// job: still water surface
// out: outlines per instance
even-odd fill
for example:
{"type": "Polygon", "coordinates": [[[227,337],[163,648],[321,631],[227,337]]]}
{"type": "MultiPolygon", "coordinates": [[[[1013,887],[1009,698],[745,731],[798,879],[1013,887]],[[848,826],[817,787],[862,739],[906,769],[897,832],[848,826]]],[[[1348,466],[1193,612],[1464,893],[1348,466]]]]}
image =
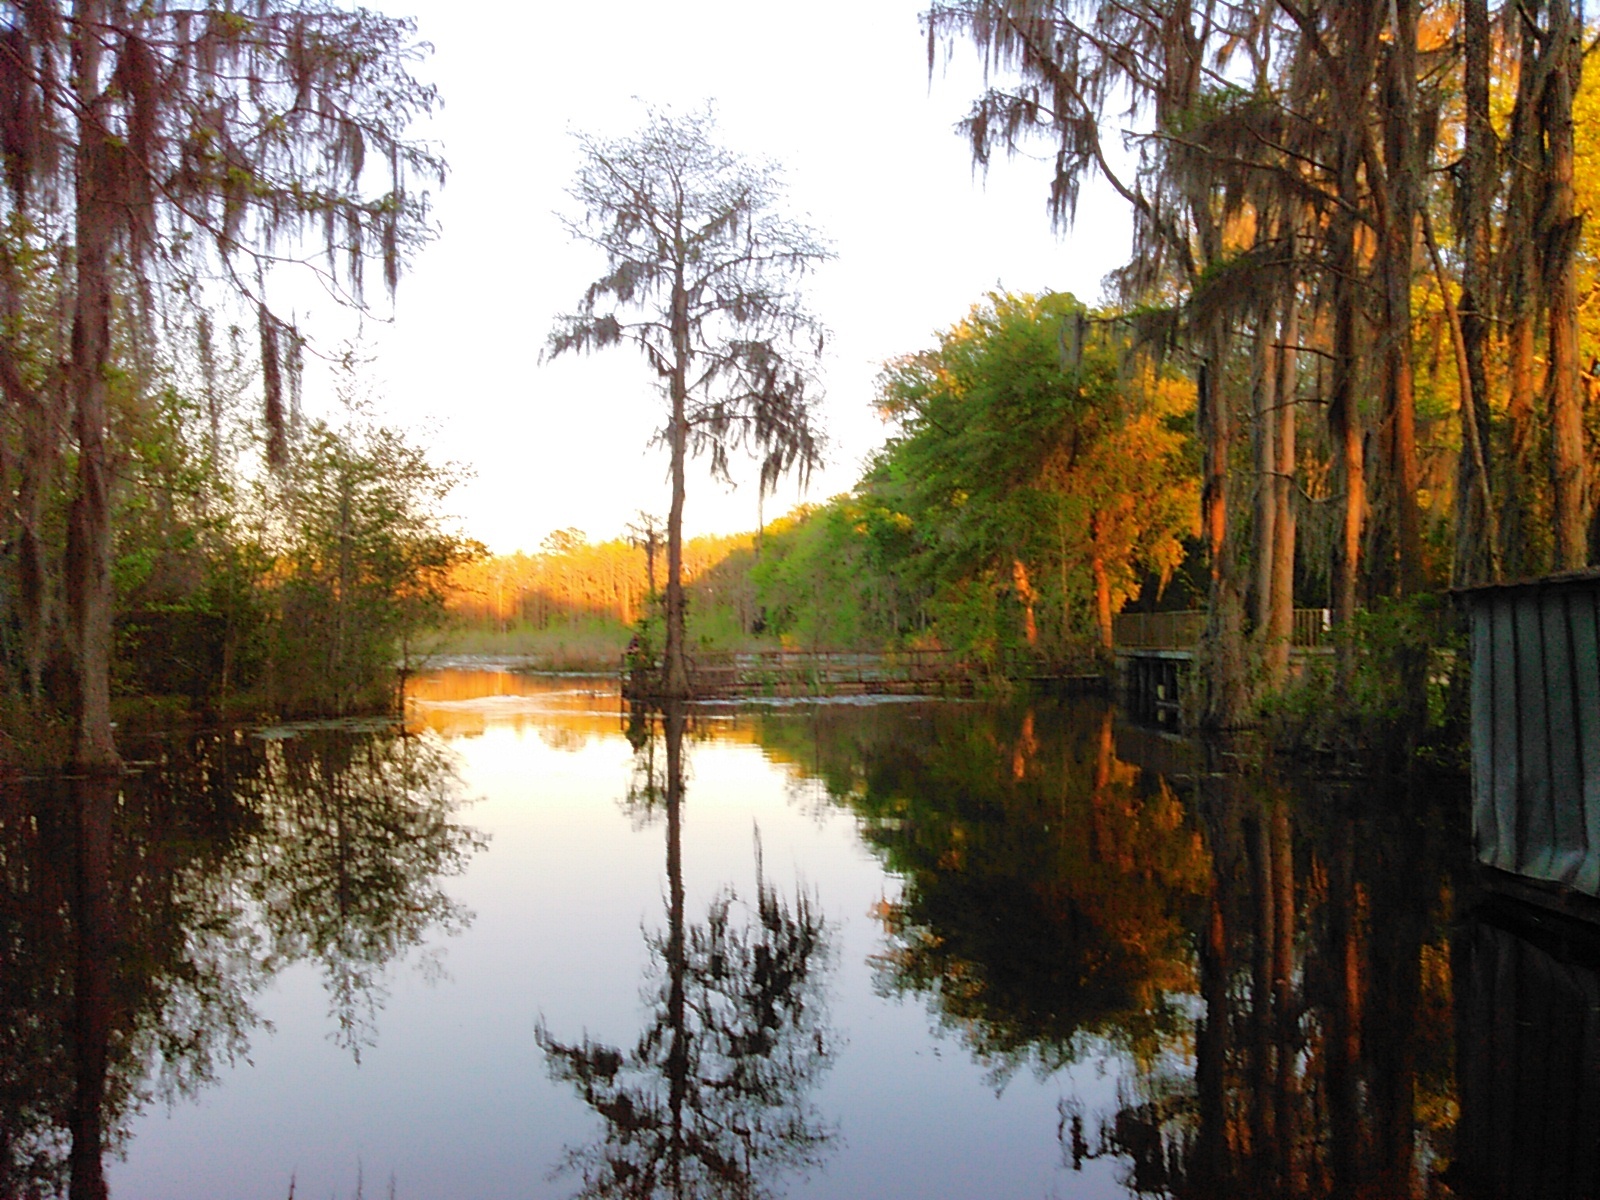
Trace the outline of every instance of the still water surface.
{"type": "Polygon", "coordinates": [[[1098,703],[849,702],[698,709],[688,716],[629,720],[608,682],[448,670],[415,681],[408,726],[292,727],[158,742],[120,795],[76,795],[68,783],[0,791],[5,892],[0,895],[0,1196],[46,1194],[66,1179],[70,1145],[103,1142],[110,1193],[118,1197],[564,1197],[568,1196],[1019,1197],[1166,1195],[1588,1195],[1594,1190],[1598,986],[1582,947],[1514,914],[1468,916],[1463,797],[1449,787],[1306,784],[1294,790],[1204,771],[1184,743],[1122,725],[1098,703]]]}

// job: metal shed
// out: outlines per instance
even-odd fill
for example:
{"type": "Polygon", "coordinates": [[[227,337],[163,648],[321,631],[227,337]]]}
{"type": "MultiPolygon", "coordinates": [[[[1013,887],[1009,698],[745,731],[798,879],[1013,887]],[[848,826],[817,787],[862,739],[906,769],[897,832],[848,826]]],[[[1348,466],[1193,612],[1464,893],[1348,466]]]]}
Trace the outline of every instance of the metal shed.
{"type": "Polygon", "coordinates": [[[1462,589],[1471,611],[1473,833],[1479,862],[1515,876],[1600,897],[1600,650],[1600,570],[1588,570],[1513,583],[1462,589]]]}

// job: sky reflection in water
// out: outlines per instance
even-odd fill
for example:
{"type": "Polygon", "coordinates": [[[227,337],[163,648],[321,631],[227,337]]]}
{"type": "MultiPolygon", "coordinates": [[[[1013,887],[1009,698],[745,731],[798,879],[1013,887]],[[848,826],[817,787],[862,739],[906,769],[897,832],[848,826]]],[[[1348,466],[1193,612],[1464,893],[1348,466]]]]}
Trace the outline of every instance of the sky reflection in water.
{"type": "MultiPolygon", "coordinates": [[[[1355,1188],[1486,1195],[1506,1155],[1455,1144],[1455,1130],[1485,1127],[1485,1091],[1457,1095],[1453,975],[1473,982],[1462,1016],[1504,1026],[1506,963],[1555,979],[1583,1005],[1584,968],[1476,926],[1450,944],[1462,832],[1452,797],[1343,791],[1295,798],[1257,783],[1208,777],[1170,739],[1118,726],[1096,705],[889,704],[718,710],[691,720],[678,746],[673,721],[628,726],[614,691],[593,681],[453,671],[417,680],[409,738],[333,731],[180,748],[124,797],[112,845],[162,847],[166,871],[135,888],[126,864],[110,872],[121,957],[110,955],[111,1097],[152,1092],[163,1053],[179,1071],[172,1105],[146,1104],[108,1172],[114,1196],[190,1197],[328,1195],[467,1196],[671,1195],[910,1196],[1327,1195],[1355,1188]]],[[[0,979],[13,1057],[28,987],[73,971],[35,946],[0,979]]],[[[20,794],[5,794],[11,929],[29,937],[21,861],[20,794]]],[[[1553,1150],[1544,1159],[1551,1194],[1582,1194],[1583,1163],[1553,1150]]],[[[60,1111],[71,1087],[36,1067],[35,1110],[60,1111]]],[[[1552,1054],[1594,1060],[1582,1022],[1552,1054]]],[[[13,1062],[0,1101],[24,1095],[25,1064],[13,1062]]],[[[36,838],[63,863],[70,829],[36,838]]],[[[110,1106],[111,1130],[138,1107],[125,1097],[110,1106]]],[[[18,1154],[18,1108],[3,1152],[18,1154]]],[[[1593,1099],[1592,1068],[1572,1088],[1593,1099]]]]}

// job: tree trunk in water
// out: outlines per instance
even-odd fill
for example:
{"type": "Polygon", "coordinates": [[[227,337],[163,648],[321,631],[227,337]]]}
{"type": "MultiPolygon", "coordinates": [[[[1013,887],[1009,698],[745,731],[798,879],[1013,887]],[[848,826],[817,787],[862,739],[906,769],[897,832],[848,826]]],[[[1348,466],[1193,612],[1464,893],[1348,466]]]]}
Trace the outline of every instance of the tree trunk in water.
{"type": "Polygon", "coordinates": [[[1250,854],[1253,882],[1251,898],[1254,910],[1254,928],[1251,940],[1251,971],[1250,1014],[1254,1035],[1249,1096],[1255,1191],[1262,1195],[1271,1194],[1274,1185],[1272,1155],[1265,1151],[1278,1144],[1273,1135],[1278,1114],[1274,1100],[1274,1052],[1277,1047],[1277,1032],[1273,1024],[1272,952],[1276,944],[1276,909],[1273,903],[1272,873],[1274,866],[1265,811],[1250,822],[1250,854]]]}
{"type": "Polygon", "coordinates": [[[667,1163],[671,1197],[684,1196],[681,1171],[686,1141],[684,1130],[689,1066],[689,1031],[687,1027],[685,896],[681,846],[683,782],[682,756],[686,717],[682,704],[669,702],[663,716],[666,743],[667,867],[669,886],[669,927],[666,960],[669,981],[668,1016],[671,1038],[666,1062],[669,1088],[670,1144],[667,1163]]]}
{"type": "Polygon", "coordinates": [[[69,510],[66,573],[69,627],[74,673],[75,762],[80,771],[103,772],[121,768],[112,735],[109,704],[112,610],[110,511],[110,475],[106,444],[111,296],[109,269],[114,212],[102,191],[112,174],[105,160],[112,135],[104,124],[105,103],[99,91],[100,47],[96,36],[86,35],[100,26],[98,3],[82,3],[78,10],[80,35],[73,45],[73,72],[81,115],[75,170],[75,234],[76,272],[69,385],[74,406],[73,429],[77,443],[76,489],[69,510]]]}
{"type": "Polygon", "coordinates": [[[112,824],[119,783],[104,772],[75,780],[73,787],[77,810],[76,887],[73,910],[76,944],[73,1004],[74,1085],[70,1116],[70,1200],[105,1200],[108,1192],[103,1170],[105,1088],[112,1020],[111,955],[115,943],[110,888],[112,857],[112,824]]]}
{"type": "Polygon", "coordinates": [[[1568,0],[1549,0],[1549,41],[1544,51],[1554,59],[1540,112],[1549,152],[1548,192],[1544,255],[1549,321],[1549,359],[1547,392],[1554,543],[1554,565],[1557,570],[1574,570],[1587,564],[1587,486],[1577,336],[1577,304],[1574,259],[1582,217],[1574,216],[1574,132],[1572,106],[1581,64],[1580,34],[1568,0]]]}
{"type": "Polygon", "coordinates": [[[1298,1195],[1304,1193],[1298,1165],[1298,1076],[1293,1055],[1289,1050],[1298,1019],[1294,995],[1295,895],[1292,832],[1288,806],[1281,798],[1270,808],[1274,919],[1273,970],[1273,1006],[1278,1058],[1275,1092],[1279,1108],[1275,1124],[1279,1174],[1278,1186],[1283,1194],[1298,1195]]]}

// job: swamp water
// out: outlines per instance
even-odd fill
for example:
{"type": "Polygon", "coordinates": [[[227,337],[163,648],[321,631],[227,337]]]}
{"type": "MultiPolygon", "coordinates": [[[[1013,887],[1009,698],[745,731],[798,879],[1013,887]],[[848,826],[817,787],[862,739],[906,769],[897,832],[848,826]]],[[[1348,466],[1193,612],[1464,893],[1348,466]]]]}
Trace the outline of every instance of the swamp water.
{"type": "Polygon", "coordinates": [[[1600,986],[1588,949],[1526,914],[1469,915],[1464,796],[1335,783],[1294,791],[1203,771],[1185,743],[1120,724],[1102,704],[889,701],[698,708],[685,719],[628,720],[610,683],[449,670],[415,680],[405,735],[384,725],[294,726],[129,747],[145,761],[118,789],[65,781],[0,788],[0,1197],[48,1195],[103,1168],[114,1198],[717,1196],[876,1197],[1592,1195],[1600,1184],[1600,986]]]}

